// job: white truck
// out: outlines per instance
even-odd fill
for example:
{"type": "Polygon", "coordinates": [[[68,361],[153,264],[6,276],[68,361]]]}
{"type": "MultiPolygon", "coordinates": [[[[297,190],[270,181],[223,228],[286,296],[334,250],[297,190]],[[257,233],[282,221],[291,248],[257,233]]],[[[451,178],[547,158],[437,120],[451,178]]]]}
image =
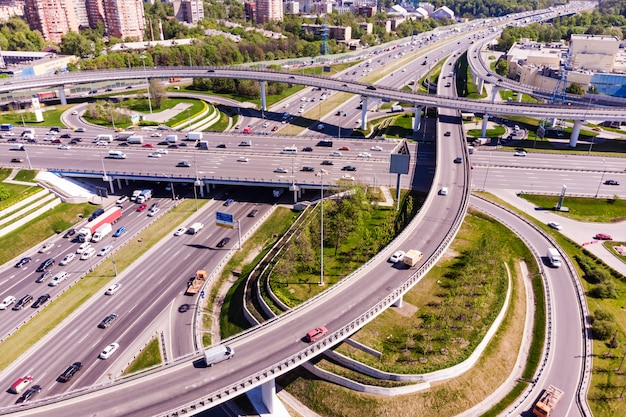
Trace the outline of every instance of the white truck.
{"type": "Polygon", "coordinates": [[[135,198],[136,203],[140,204],[144,203],[152,198],[153,189],[145,189],[140,192],[140,194],[135,198]]]}
{"type": "Polygon", "coordinates": [[[188,228],[188,233],[191,234],[195,234],[199,232],[204,226],[204,224],[200,222],[197,222],[193,224],[188,228]]]}
{"type": "Polygon", "coordinates": [[[105,142],[109,143],[113,141],[113,135],[109,134],[100,134],[96,137],[96,141],[99,142],[105,142]]]}
{"type": "Polygon", "coordinates": [[[551,266],[557,268],[561,266],[561,256],[557,249],[553,247],[549,247],[547,251],[547,256],[551,266]]]}
{"type": "Polygon", "coordinates": [[[96,230],[91,239],[92,242],[98,242],[101,240],[112,231],[112,225],[109,223],[105,223],[96,230]]]}
{"type": "Polygon", "coordinates": [[[412,267],[414,266],[422,259],[423,255],[421,251],[414,249],[410,249],[412,250],[407,251],[403,259],[404,264],[408,266],[408,267],[412,267]]]}
{"type": "Polygon", "coordinates": [[[178,135],[168,135],[167,137],[166,135],[165,141],[167,141],[169,143],[177,143],[178,141],[178,135]]]}
{"type": "Polygon", "coordinates": [[[233,348],[225,345],[220,345],[205,350],[204,354],[206,366],[210,367],[217,363],[227,360],[233,357],[235,353],[233,348]]]}
{"type": "Polygon", "coordinates": [[[143,136],[137,135],[132,135],[127,138],[126,141],[129,144],[142,144],[143,142],[143,136]]]}
{"type": "Polygon", "coordinates": [[[198,141],[203,139],[203,133],[201,132],[195,132],[192,131],[188,132],[185,138],[185,140],[190,141],[198,141]]]}
{"type": "Polygon", "coordinates": [[[134,133],[130,131],[124,131],[117,133],[115,136],[115,140],[120,141],[126,140],[127,139],[132,136],[133,136],[134,133]]]}

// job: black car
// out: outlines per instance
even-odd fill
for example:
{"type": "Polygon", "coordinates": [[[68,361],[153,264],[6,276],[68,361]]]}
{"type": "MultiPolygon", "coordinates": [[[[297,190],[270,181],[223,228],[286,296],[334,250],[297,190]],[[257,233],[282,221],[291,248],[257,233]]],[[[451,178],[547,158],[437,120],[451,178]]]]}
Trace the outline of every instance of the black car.
{"type": "Polygon", "coordinates": [[[75,362],[66,369],[57,379],[58,382],[68,382],[82,367],[82,363],[80,362],[75,362]]]}
{"type": "Polygon", "coordinates": [[[604,184],[609,185],[620,185],[620,183],[616,180],[606,180],[604,183],[604,184]]]}
{"type": "Polygon", "coordinates": [[[39,265],[39,266],[36,270],[36,272],[43,272],[47,270],[50,267],[55,264],[55,260],[52,258],[48,258],[39,265]]]}
{"type": "Polygon", "coordinates": [[[334,162],[331,160],[323,160],[321,163],[321,165],[334,165],[334,162]]]}
{"type": "Polygon", "coordinates": [[[301,171],[307,172],[311,172],[315,171],[315,168],[311,166],[303,166],[301,169],[301,171]]]}
{"type": "Polygon", "coordinates": [[[50,271],[45,271],[37,278],[35,282],[38,283],[42,283],[52,275],[52,272],[50,271]]]}
{"type": "Polygon", "coordinates": [[[100,323],[98,326],[100,328],[105,329],[109,327],[117,318],[119,316],[115,313],[112,313],[104,318],[100,323]]]}
{"type": "Polygon", "coordinates": [[[258,213],[259,210],[255,209],[254,209],[250,211],[247,216],[250,217],[255,217],[258,213]]]}
{"type": "Polygon", "coordinates": [[[370,85],[369,84],[366,88],[369,90],[376,90],[376,88],[374,86],[370,85]]]}
{"type": "Polygon", "coordinates": [[[190,163],[186,161],[182,161],[180,162],[175,166],[180,167],[190,167],[190,163]]]}
{"type": "Polygon", "coordinates": [[[312,147],[307,146],[307,147],[302,148],[302,151],[305,152],[311,152],[313,151],[312,147]]]}
{"type": "Polygon", "coordinates": [[[48,301],[50,299],[50,295],[48,294],[44,294],[40,296],[39,296],[35,302],[33,303],[31,307],[34,308],[38,308],[48,301]]]}
{"type": "Polygon", "coordinates": [[[32,295],[26,294],[16,302],[17,303],[13,306],[12,310],[17,311],[21,310],[24,307],[30,303],[33,299],[32,295]]]}
{"type": "Polygon", "coordinates": [[[223,247],[230,242],[230,238],[228,237],[224,237],[226,238],[221,239],[216,246],[219,248],[221,248],[223,247]]]}
{"type": "Polygon", "coordinates": [[[76,230],[74,228],[70,228],[64,235],[63,238],[68,238],[72,236],[76,233],[76,230]]]}
{"type": "Polygon", "coordinates": [[[226,148],[226,144],[221,143],[223,144],[219,144],[215,147],[218,148],[226,148]]]}
{"type": "Polygon", "coordinates": [[[456,157],[453,162],[456,163],[462,163],[462,157],[456,157]]]}
{"type": "Polygon", "coordinates": [[[61,135],[60,138],[68,139],[72,137],[71,136],[69,133],[65,133],[61,135]]]}
{"type": "Polygon", "coordinates": [[[25,257],[23,258],[15,264],[16,269],[17,268],[20,268],[31,261],[32,259],[29,257],[25,257]]]}
{"type": "Polygon", "coordinates": [[[357,170],[355,166],[349,165],[347,166],[345,166],[341,169],[344,171],[355,171],[357,170]]]}
{"type": "Polygon", "coordinates": [[[39,385],[33,385],[33,386],[29,388],[17,399],[16,404],[19,404],[24,403],[31,399],[33,396],[41,391],[41,386],[39,385]]]}

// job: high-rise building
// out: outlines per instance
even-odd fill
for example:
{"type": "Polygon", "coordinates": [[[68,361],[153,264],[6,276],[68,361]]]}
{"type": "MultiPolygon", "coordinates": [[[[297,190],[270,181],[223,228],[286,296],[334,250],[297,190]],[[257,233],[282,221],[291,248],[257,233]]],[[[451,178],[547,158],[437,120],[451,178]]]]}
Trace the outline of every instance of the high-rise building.
{"type": "Polygon", "coordinates": [[[79,24],[76,15],[75,0],[48,0],[44,1],[38,0],[26,0],[24,12],[25,17],[31,28],[40,31],[46,40],[56,43],[60,43],[63,35],[69,31],[73,31],[78,32],[79,24]]]}
{"type": "Polygon", "coordinates": [[[202,0],[173,0],[174,15],[177,20],[189,23],[196,23],[204,19],[204,13],[203,4],[202,0]]]}
{"type": "Polygon", "coordinates": [[[97,28],[99,23],[105,24],[104,6],[102,0],[85,0],[87,14],[89,27],[93,28],[93,29],[97,28]]]}
{"type": "Polygon", "coordinates": [[[142,0],[103,0],[105,19],[105,25],[108,35],[122,39],[129,39],[138,41],[142,41],[144,38],[145,20],[142,0]]]}
{"type": "Polygon", "coordinates": [[[256,0],[256,6],[257,18],[256,23],[262,24],[267,22],[274,21],[283,21],[283,5],[282,0],[256,0]]]}

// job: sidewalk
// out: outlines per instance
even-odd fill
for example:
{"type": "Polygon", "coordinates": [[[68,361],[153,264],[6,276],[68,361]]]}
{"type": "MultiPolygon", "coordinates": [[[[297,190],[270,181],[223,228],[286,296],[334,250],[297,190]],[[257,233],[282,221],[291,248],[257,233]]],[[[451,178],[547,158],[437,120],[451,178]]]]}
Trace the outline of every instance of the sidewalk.
{"type": "MultiPolygon", "coordinates": [[[[563,226],[563,228],[560,233],[582,246],[599,258],[610,267],[622,274],[626,276],[626,263],[623,262],[605,248],[600,241],[594,240],[593,236],[598,233],[606,233],[612,236],[615,241],[626,241],[626,229],[623,223],[596,223],[576,221],[561,215],[551,210],[537,210],[536,206],[516,194],[519,190],[488,189],[487,191],[491,193],[536,219],[546,224],[552,221],[557,222],[563,226]]],[[[567,204],[567,200],[565,200],[565,207],[567,204]]]]}

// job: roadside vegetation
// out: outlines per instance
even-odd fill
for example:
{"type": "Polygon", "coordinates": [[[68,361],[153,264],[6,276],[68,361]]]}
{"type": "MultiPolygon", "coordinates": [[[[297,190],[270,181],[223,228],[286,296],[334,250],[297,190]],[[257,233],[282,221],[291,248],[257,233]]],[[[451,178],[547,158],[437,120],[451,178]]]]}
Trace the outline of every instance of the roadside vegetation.
{"type": "Polygon", "coordinates": [[[159,343],[157,338],[153,338],[135,358],[124,372],[123,374],[126,375],[134,373],[158,365],[162,363],[162,357],[159,343]]]}

